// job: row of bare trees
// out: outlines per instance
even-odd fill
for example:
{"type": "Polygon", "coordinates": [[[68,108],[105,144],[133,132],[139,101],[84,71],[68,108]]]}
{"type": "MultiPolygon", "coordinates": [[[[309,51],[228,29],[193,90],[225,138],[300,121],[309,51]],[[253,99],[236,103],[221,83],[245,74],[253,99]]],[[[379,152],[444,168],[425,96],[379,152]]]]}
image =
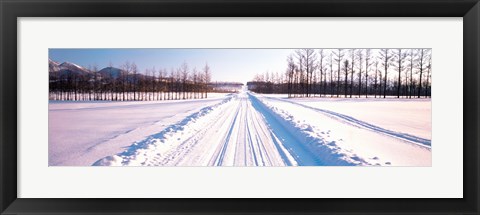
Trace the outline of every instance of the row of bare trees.
{"type": "Polygon", "coordinates": [[[123,101],[143,101],[166,100],[193,99],[207,98],[207,94],[210,90],[209,84],[211,80],[211,73],[210,68],[207,63],[200,71],[195,68],[190,69],[186,62],[175,69],[173,68],[169,71],[166,69],[146,69],[144,73],[140,73],[135,63],[126,62],[117,69],[111,65],[99,71],[96,66],[92,67],[83,71],[63,69],[59,71],[49,72],[49,99],[54,100],[100,100],[123,101]]]}
{"type": "Polygon", "coordinates": [[[273,73],[257,74],[252,82],[248,83],[250,90],[260,93],[284,93],[291,97],[329,96],[334,97],[382,97],[393,96],[399,98],[410,98],[431,97],[431,82],[432,66],[431,49],[304,49],[299,49],[287,57],[287,68],[285,73],[273,73]]]}

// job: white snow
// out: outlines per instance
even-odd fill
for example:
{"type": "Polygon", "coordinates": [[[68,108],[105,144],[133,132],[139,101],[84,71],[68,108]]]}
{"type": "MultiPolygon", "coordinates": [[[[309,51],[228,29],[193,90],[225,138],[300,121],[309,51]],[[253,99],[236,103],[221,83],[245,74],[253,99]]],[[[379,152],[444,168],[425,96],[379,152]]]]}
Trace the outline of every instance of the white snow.
{"type": "Polygon", "coordinates": [[[252,107],[252,103],[247,94],[244,92],[227,98],[221,103],[201,109],[187,117],[181,122],[168,127],[162,131],[132,145],[130,149],[122,153],[98,161],[94,165],[131,165],[135,166],[142,165],[165,166],[273,166],[296,165],[295,160],[279,142],[278,137],[269,129],[262,118],[261,114],[252,107]]]}
{"type": "MultiPolygon", "coordinates": [[[[349,116],[316,108],[306,108],[300,104],[293,100],[259,96],[262,100],[265,103],[277,113],[296,127],[301,129],[303,134],[313,139],[313,144],[318,145],[320,147],[327,146],[333,150],[344,156],[346,160],[353,160],[354,163],[361,165],[375,165],[416,166],[431,166],[431,143],[429,139],[427,140],[404,133],[401,130],[397,132],[382,128],[372,124],[357,120],[349,116]]],[[[362,112],[369,112],[378,113],[378,107],[371,110],[365,109],[357,109],[363,117],[362,112]]],[[[352,104],[350,112],[354,112],[356,106],[352,104]]],[[[369,123],[373,120],[366,119],[369,123]]],[[[401,101],[396,101],[396,103],[401,103],[401,101]]]]}
{"type": "Polygon", "coordinates": [[[190,114],[197,111],[207,105],[211,105],[221,102],[226,94],[209,94],[209,99],[193,100],[159,101],[153,102],[103,102],[100,101],[94,102],[78,101],[80,102],[55,101],[50,101],[49,106],[49,166],[59,165],[64,166],[81,166],[90,165],[99,159],[106,156],[122,152],[125,148],[129,146],[134,142],[145,137],[181,120],[190,114]]]}
{"type": "Polygon", "coordinates": [[[85,70],[85,68],[74,63],[69,62],[65,62],[60,65],[61,66],[71,65],[79,69],[84,70],[85,70]]]}
{"type": "Polygon", "coordinates": [[[431,166],[431,135],[430,100],[380,99],[344,99],[304,98],[288,99],[283,95],[260,95],[245,91],[235,94],[218,94],[208,99],[149,102],[54,102],[50,104],[49,119],[49,164],[55,166],[84,165],[129,166],[326,166],[338,165],[343,166],[357,165],[366,166],[431,166]]]}
{"type": "MultiPolygon", "coordinates": [[[[318,97],[314,98],[292,98],[287,100],[306,105],[310,107],[332,111],[341,114],[347,115],[359,120],[364,121],[389,130],[402,132],[417,136],[422,138],[431,139],[432,124],[431,109],[431,99],[427,99],[423,98],[419,99],[403,99],[389,98],[385,99],[381,98],[343,98],[318,97]]],[[[286,99],[286,95],[264,95],[269,97],[286,99]]]]}

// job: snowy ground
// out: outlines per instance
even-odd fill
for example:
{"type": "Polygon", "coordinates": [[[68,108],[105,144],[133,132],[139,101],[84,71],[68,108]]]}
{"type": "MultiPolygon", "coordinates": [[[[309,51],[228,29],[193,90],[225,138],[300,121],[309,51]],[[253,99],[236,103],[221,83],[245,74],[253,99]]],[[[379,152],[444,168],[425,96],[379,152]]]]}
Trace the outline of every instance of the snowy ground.
{"type": "Polygon", "coordinates": [[[221,101],[226,94],[209,94],[209,98],[198,100],[182,100],[147,102],[104,102],[100,101],[94,102],[76,102],[50,101],[49,106],[49,165],[74,166],[79,165],[81,166],[90,165],[99,159],[107,156],[121,152],[134,142],[146,138],[151,134],[163,129],[172,124],[176,123],[192,113],[196,112],[207,105],[215,104],[221,101]]]}
{"type": "Polygon", "coordinates": [[[350,165],[399,166],[431,166],[431,116],[430,100],[400,100],[300,98],[288,99],[284,96],[260,95],[244,91],[238,94],[225,94],[202,100],[167,101],[157,102],[124,102],[86,103],[56,102],[50,104],[49,122],[49,165],[70,166],[80,165],[179,166],[295,166],[299,165],[316,166],[350,165]]]}
{"type": "MultiPolygon", "coordinates": [[[[314,98],[292,98],[288,100],[315,108],[327,110],[353,117],[359,120],[365,121],[383,128],[408,133],[422,138],[431,139],[432,122],[431,111],[431,99],[403,99],[389,98],[385,99],[381,98],[343,98],[318,97],[314,98]]],[[[286,99],[286,95],[265,95],[269,97],[286,99]]]]}

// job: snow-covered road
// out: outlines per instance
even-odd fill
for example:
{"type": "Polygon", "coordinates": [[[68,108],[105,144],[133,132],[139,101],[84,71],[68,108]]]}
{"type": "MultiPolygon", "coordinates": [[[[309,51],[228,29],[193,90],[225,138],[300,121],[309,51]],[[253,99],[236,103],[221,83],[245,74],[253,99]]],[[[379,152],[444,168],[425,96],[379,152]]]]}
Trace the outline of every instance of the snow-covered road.
{"type": "Polygon", "coordinates": [[[218,105],[209,106],[181,123],[176,125],[175,129],[167,129],[133,146],[131,150],[99,161],[95,165],[142,165],[165,166],[264,166],[307,165],[320,165],[319,161],[315,160],[314,155],[301,148],[287,148],[286,141],[293,141],[293,137],[289,137],[288,131],[283,128],[276,122],[267,120],[266,113],[261,108],[258,100],[246,92],[228,97],[225,101],[218,105]]]}
{"type": "Polygon", "coordinates": [[[155,165],[196,166],[277,166],[290,165],[295,164],[295,162],[266,123],[261,114],[257,110],[253,108],[251,101],[246,93],[242,93],[233,97],[226,105],[211,115],[214,119],[210,118],[206,124],[197,130],[199,131],[191,137],[184,137],[185,141],[167,155],[163,162],[154,162],[149,164],[155,165]]]}
{"type": "Polygon", "coordinates": [[[364,165],[389,166],[431,166],[431,140],[393,129],[387,129],[368,121],[360,120],[351,116],[320,108],[313,105],[305,105],[292,99],[278,98],[243,91],[237,94],[223,95],[213,99],[199,101],[193,100],[170,102],[161,102],[157,104],[97,104],[72,107],[61,105],[51,107],[51,114],[65,117],[84,125],[76,127],[64,122],[64,126],[53,126],[52,134],[60,133],[60,136],[50,135],[55,144],[50,144],[50,165],[60,165],[157,166],[338,166],[364,165]],[[93,133],[91,124],[103,117],[106,123],[112,123],[112,112],[116,114],[118,124],[93,133]],[[62,148],[60,138],[68,137],[67,148],[62,148]],[[82,138],[75,139],[70,137],[78,135],[82,138]],[[125,119],[129,120],[128,124],[120,121],[125,119]],[[75,129],[71,132],[65,128],[75,129]],[[91,119],[86,116],[96,116],[91,119]]]}

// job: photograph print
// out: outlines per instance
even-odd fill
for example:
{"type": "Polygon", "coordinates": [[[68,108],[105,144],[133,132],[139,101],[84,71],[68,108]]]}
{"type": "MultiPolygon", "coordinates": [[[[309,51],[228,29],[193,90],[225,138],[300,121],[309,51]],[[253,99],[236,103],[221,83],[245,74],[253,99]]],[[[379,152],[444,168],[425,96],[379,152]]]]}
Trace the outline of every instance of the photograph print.
{"type": "Polygon", "coordinates": [[[48,166],[132,166],[187,167],[225,166],[232,167],[275,166],[377,166],[398,167],[405,166],[432,167],[432,48],[337,48],[253,49],[119,48],[50,48],[48,59],[49,80],[48,105],[48,166]]]}

